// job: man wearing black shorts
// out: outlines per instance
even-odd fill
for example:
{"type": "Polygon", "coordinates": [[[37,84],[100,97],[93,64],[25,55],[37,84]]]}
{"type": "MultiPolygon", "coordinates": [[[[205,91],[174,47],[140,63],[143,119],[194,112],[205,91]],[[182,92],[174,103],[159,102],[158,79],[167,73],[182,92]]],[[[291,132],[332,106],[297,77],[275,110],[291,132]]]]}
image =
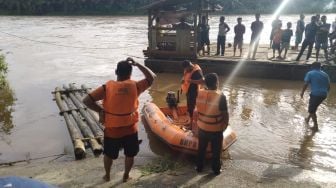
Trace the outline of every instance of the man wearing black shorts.
{"type": "Polygon", "coordinates": [[[110,181],[110,173],[113,161],[118,158],[119,150],[123,147],[125,156],[125,169],[123,177],[123,182],[126,182],[129,178],[129,174],[134,162],[134,158],[139,151],[137,122],[139,121],[138,104],[138,96],[152,85],[155,75],[155,74],[146,67],[136,62],[131,58],[126,59],[128,60],[121,61],[117,64],[117,68],[115,72],[117,76],[117,81],[110,80],[87,95],[83,100],[87,107],[99,113],[100,120],[104,125],[104,166],[106,174],[103,178],[106,181],[110,181]],[[130,79],[133,66],[138,67],[145,76],[145,79],[138,81],[134,81],[130,79]],[[103,102],[103,106],[97,104],[96,102],[102,100],[103,102]]]}
{"type": "Polygon", "coordinates": [[[311,128],[315,131],[318,131],[318,126],[316,112],[319,105],[325,100],[330,89],[330,80],[328,74],[321,70],[321,63],[316,62],[312,64],[312,70],[307,73],[304,80],[305,82],[301,94],[301,98],[303,98],[304,93],[308,86],[309,84],[311,89],[309,104],[308,110],[309,114],[307,118],[305,118],[305,122],[308,124],[311,117],[313,120],[314,126],[311,128]]]}
{"type": "Polygon", "coordinates": [[[245,30],[246,30],[244,25],[242,23],[242,18],[240,17],[238,18],[237,19],[238,24],[234,27],[235,36],[234,39],[234,53],[233,57],[234,55],[235,57],[237,46],[239,50],[240,48],[240,53],[239,57],[240,56],[242,55],[243,39],[243,35],[245,34],[245,30]]]}

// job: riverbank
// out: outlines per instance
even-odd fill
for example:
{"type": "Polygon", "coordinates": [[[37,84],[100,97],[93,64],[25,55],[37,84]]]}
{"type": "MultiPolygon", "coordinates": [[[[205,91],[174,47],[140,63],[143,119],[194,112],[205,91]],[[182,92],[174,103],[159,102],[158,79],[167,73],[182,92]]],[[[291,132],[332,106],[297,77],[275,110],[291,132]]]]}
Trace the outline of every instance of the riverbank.
{"type": "Polygon", "coordinates": [[[144,172],[144,166],[149,165],[155,166],[158,162],[156,158],[140,157],[136,157],[134,168],[130,174],[132,178],[129,182],[125,183],[121,182],[124,166],[124,158],[122,157],[115,161],[112,168],[111,181],[106,183],[102,179],[104,171],[102,157],[97,158],[90,158],[79,161],[52,161],[36,162],[29,164],[18,164],[14,166],[0,167],[0,176],[21,176],[36,179],[54,185],[61,187],[225,187],[320,187],[336,187],[335,173],[329,172],[317,172],[310,170],[305,170],[294,166],[275,164],[270,164],[246,160],[225,160],[223,163],[223,172],[218,176],[213,176],[209,167],[202,173],[196,173],[193,169],[193,165],[189,163],[185,163],[178,168],[160,173],[149,173],[144,172]]]}

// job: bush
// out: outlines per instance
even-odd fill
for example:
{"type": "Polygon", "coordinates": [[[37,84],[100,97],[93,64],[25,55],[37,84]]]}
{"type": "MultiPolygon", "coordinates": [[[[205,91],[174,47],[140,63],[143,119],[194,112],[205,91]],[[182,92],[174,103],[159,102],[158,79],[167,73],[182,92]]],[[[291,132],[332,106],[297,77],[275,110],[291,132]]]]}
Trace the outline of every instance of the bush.
{"type": "Polygon", "coordinates": [[[3,88],[5,86],[6,82],[5,80],[5,76],[8,70],[8,67],[6,63],[3,55],[0,55],[0,88],[3,88]]]}
{"type": "Polygon", "coordinates": [[[6,79],[6,74],[8,70],[8,68],[7,64],[3,55],[0,55],[0,139],[1,137],[1,133],[3,132],[8,135],[13,127],[12,116],[13,109],[12,107],[14,103],[15,99],[14,94],[9,85],[6,79]]]}

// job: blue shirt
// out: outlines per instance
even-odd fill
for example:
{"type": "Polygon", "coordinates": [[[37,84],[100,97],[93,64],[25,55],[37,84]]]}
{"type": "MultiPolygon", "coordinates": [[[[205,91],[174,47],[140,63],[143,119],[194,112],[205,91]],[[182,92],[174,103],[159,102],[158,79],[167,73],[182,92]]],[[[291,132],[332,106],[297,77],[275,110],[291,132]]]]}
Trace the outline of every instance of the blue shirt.
{"type": "Polygon", "coordinates": [[[288,42],[289,43],[291,38],[293,35],[293,31],[291,29],[287,29],[283,31],[282,36],[282,40],[281,38],[282,42],[288,42]]]}
{"type": "Polygon", "coordinates": [[[306,83],[310,84],[311,91],[311,95],[316,96],[326,97],[328,93],[329,86],[329,82],[330,83],[328,74],[327,74],[321,70],[315,69],[308,72],[305,77],[304,80],[306,83]]]}

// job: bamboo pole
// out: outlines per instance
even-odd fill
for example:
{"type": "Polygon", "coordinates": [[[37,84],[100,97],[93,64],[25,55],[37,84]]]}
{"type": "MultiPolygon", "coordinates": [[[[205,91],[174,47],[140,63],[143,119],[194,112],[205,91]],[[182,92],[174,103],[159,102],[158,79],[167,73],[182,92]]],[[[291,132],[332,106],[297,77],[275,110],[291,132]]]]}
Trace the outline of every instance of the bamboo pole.
{"type": "Polygon", "coordinates": [[[80,118],[78,113],[71,102],[70,102],[71,100],[64,94],[61,95],[61,96],[64,101],[68,106],[69,107],[69,111],[75,120],[84,137],[89,138],[89,142],[93,151],[94,155],[97,156],[101,154],[102,152],[102,146],[98,143],[90,129],[84,121],[80,118]]]}
{"type": "MultiPolygon", "coordinates": [[[[94,119],[101,129],[104,130],[104,129],[103,125],[99,122],[99,118],[97,114],[98,113],[93,112],[92,110],[88,109],[88,111],[90,114],[94,119]]],[[[84,93],[88,94],[90,93],[90,89],[85,85],[84,84],[80,87],[86,92],[84,93]]]]}
{"type": "MultiPolygon", "coordinates": [[[[100,123],[99,118],[99,117],[98,113],[88,108],[86,108],[86,110],[89,114],[93,121],[94,120],[95,122],[101,130],[104,130],[104,126],[100,123]]],[[[79,101],[82,101],[83,97],[84,97],[88,94],[90,93],[90,89],[88,87],[84,86],[83,88],[79,89],[78,88],[74,87],[75,89],[73,90],[80,91],[81,89],[81,92],[75,92],[75,96],[77,97],[79,101]]]]}
{"type": "MultiPolygon", "coordinates": [[[[91,116],[90,118],[90,114],[86,111],[86,106],[80,101],[82,101],[80,95],[79,97],[78,93],[69,93],[69,95],[72,101],[79,110],[80,113],[84,118],[91,129],[95,137],[98,137],[99,142],[102,143],[103,143],[103,133],[94,120],[93,121],[91,116]]],[[[75,85],[73,84],[69,84],[71,90],[73,89],[77,89],[75,85]]],[[[64,85],[64,89],[69,90],[69,88],[65,86],[64,85]]]]}
{"type": "Polygon", "coordinates": [[[58,106],[61,112],[61,114],[65,119],[68,130],[72,141],[74,146],[74,151],[75,157],[77,160],[85,158],[86,154],[85,152],[85,148],[84,144],[82,140],[82,136],[78,129],[76,127],[71,120],[69,115],[67,112],[68,110],[62,101],[60,92],[60,88],[57,87],[55,90],[55,99],[58,106]]]}

